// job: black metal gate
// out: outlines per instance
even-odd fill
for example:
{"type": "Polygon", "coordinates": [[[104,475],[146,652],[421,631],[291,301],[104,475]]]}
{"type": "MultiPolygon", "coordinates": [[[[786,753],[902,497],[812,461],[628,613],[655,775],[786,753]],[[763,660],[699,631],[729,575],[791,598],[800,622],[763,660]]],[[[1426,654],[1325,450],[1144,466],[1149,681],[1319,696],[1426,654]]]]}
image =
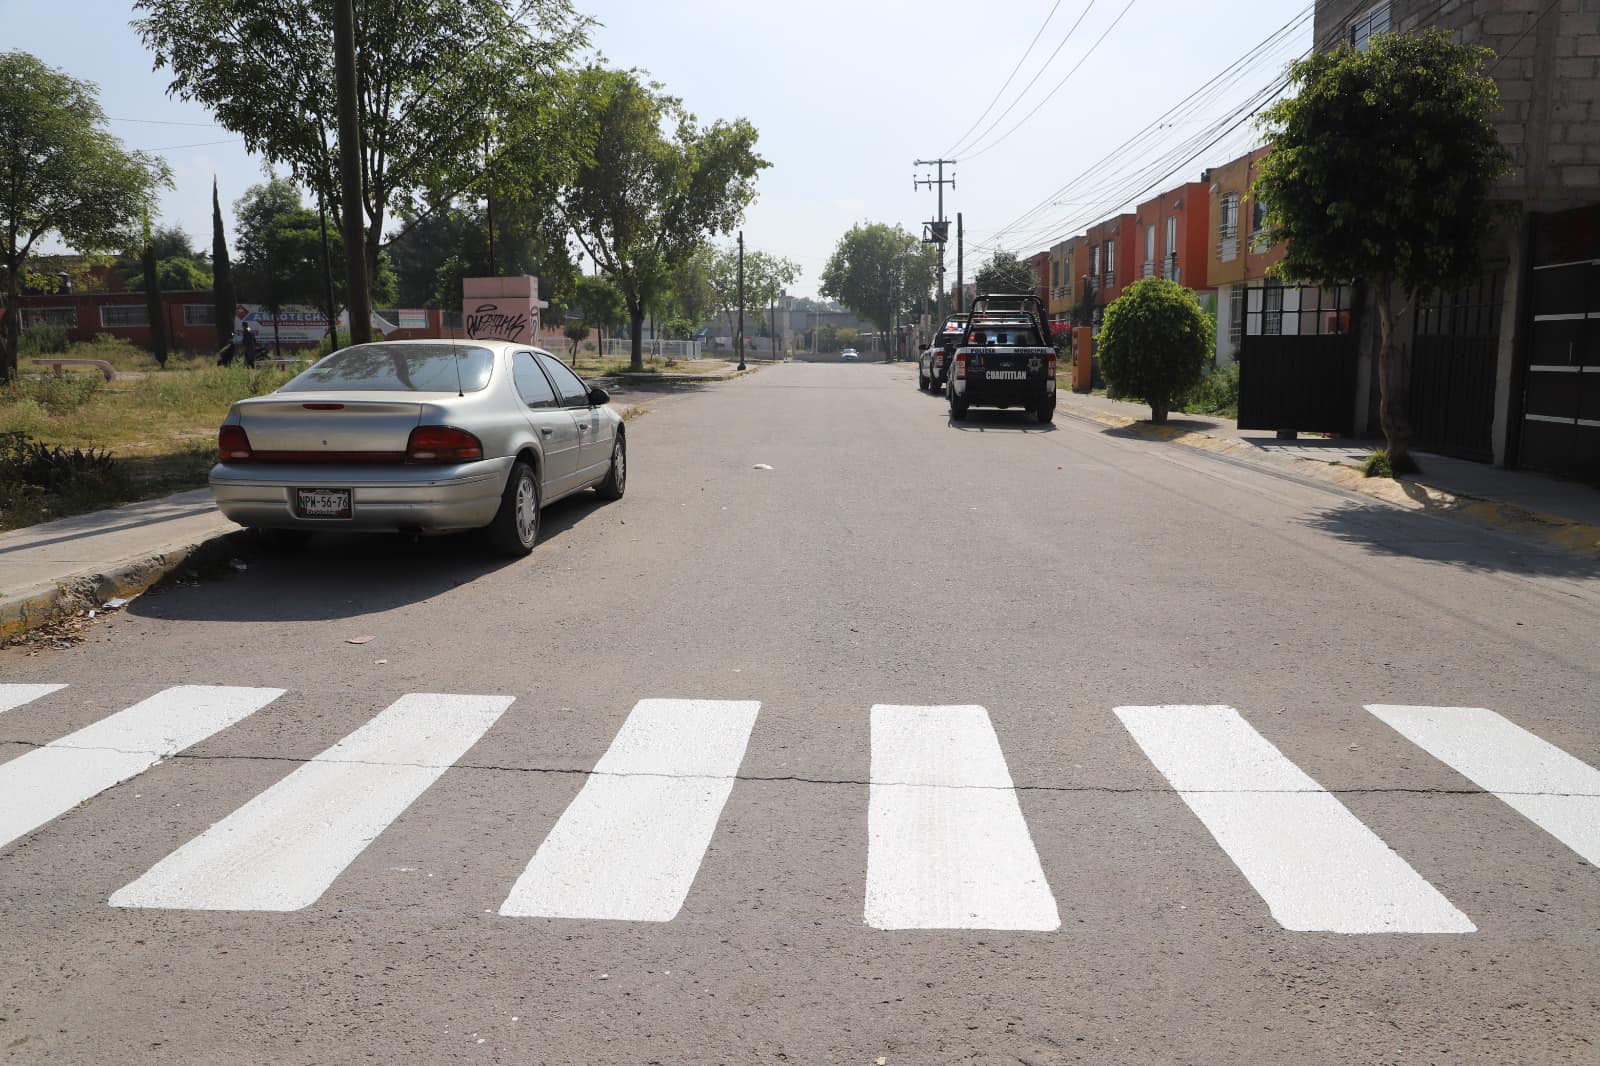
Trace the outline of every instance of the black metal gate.
{"type": "Polygon", "coordinates": [[[1353,419],[1358,356],[1354,323],[1354,303],[1352,286],[1285,286],[1269,282],[1246,286],[1243,333],[1238,356],[1240,367],[1239,429],[1349,433],[1353,419]]]}
{"type": "Polygon", "coordinates": [[[1523,384],[1518,465],[1578,476],[1600,477],[1600,208],[1599,204],[1577,210],[1532,217],[1527,334],[1518,362],[1523,384]]]}
{"type": "Polygon", "coordinates": [[[1415,448],[1483,462],[1493,462],[1492,436],[1504,271],[1492,270],[1467,289],[1452,293],[1432,292],[1421,296],[1414,313],[1409,396],[1409,412],[1415,448]]]}

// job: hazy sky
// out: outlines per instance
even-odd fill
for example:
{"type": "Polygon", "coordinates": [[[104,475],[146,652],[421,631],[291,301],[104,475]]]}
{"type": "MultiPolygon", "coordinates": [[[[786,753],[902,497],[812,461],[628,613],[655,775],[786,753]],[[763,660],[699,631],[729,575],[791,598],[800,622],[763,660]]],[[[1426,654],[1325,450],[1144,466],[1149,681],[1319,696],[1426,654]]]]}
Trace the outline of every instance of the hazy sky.
{"type": "MultiPolygon", "coordinates": [[[[946,189],[946,214],[965,213],[969,271],[994,246],[1028,254],[1117,210],[1122,198],[1146,187],[1137,174],[1116,178],[1199,134],[1260,88],[1310,43],[1309,20],[1292,25],[1275,48],[1241,71],[1207,106],[1103,164],[1102,158],[1310,7],[1306,0],[1235,0],[1210,6],[1163,0],[1021,0],[1010,2],[815,0],[804,6],[717,0],[578,0],[578,8],[600,20],[593,43],[613,65],[645,68],[703,120],[747,116],[761,132],[759,151],[770,162],[744,224],[747,247],[788,255],[805,271],[794,291],[810,295],[839,235],[860,220],[896,222],[915,232],[936,213],[934,192],[913,189],[914,160],[956,152],[956,189],[946,189]],[[1037,43],[991,112],[961,143],[1037,35],[1037,43]],[[1041,202],[1046,213],[1008,232],[1002,229],[1041,202]],[[1065,197],[1054,193],[1077,178],[1065,197]]],[[[163,197],[163,222],[182,226],[201,247],[209,247],[211,179],[218,177],[225,206],[263,175],[262,165],[202,107],[166,97],[166,81],[130,27],[130,0],[0,0],[1,48],[28,50],[50,64],[97,83],[114,131],[131,147],[160,151],[172,166],[177,187],[163,197]]],[[[1175,157],[1176,183],[1239,154],[1257,141],[1248,121],[1187,162],[1211,135],[1175,157]]],[[[954,279],[954,229],[947,265],[954,279]]]]}

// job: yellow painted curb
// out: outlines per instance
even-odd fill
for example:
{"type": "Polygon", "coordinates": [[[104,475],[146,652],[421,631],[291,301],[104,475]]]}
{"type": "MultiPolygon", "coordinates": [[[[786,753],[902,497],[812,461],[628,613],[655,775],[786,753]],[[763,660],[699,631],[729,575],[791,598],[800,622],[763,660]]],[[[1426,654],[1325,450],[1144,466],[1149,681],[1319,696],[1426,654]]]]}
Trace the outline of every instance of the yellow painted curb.
{"type": "MultiPolygon", "coordinates": [[[[1295,456],[1276,457],[1292,461],[1302,475],[1405,508],[1460,517],[1483,527],[1524,535],[1563,550],[1600,557],[1600,525],[1581,522],[1503,502],[1449,492],[1408,479],[1371,478],[1350,466],[1312,461],[1295,456]]],[[[1159,426],[1122,416],[1069,405],[1073,413],[1111,428],[1133,432],[1146,439],[1174,443],[1197,450],[1231,456],[1261,465],[1261,451],[1246,442],[1170,426],[1159,426]]]]}

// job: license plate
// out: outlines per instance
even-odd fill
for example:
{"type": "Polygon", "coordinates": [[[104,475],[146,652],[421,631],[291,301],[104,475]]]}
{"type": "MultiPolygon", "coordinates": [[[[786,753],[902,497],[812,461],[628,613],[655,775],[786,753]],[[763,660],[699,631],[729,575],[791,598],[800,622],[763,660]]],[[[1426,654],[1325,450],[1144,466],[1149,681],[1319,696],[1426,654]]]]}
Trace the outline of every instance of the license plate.
{"type": "Polygon", "coordinates": [[[305,518],[318,518],[339,519],[351,517],[351,489],[296,489],[297,516],[305,518]]]}

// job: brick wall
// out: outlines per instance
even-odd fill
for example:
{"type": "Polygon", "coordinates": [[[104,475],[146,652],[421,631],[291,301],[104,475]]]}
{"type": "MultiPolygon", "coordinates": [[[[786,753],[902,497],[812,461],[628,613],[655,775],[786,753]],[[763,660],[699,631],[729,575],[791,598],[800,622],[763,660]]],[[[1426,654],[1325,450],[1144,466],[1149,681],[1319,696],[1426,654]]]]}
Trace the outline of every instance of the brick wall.
{"type": "MultiPolygon", "coordinates": [[[[1502,183],[1505,198],[1521,201],[1527,211],[1559,210],[1600,200],[1600,0],[1412,0],[1390,0],[1390,29],[1403,32],[1429,25],[1445,29],[1461,41],[1486,47],[1496,53],[1492,73],[1500,88],[1502,108],[1495,121],[1502,140],[1514,154],[1517,170],[1502,183]]],[[[1339,43],[1352,17],[1372,9],[1371,0],[1318,0],[1315,16],[1315,39],[1319,48],[1339,43]]]]}

